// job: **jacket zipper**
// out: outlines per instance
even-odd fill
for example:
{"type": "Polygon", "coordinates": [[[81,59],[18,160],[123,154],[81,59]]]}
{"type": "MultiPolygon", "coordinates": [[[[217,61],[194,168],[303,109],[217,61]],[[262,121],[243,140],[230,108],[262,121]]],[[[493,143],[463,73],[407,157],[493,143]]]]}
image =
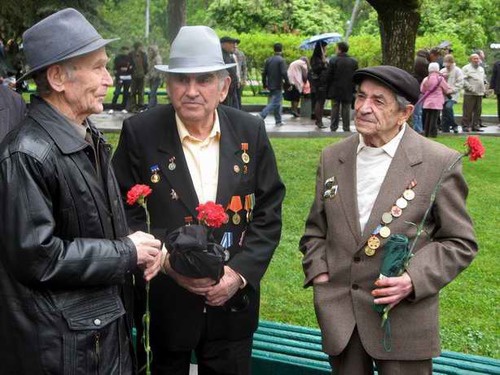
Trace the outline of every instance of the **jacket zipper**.
{"type": "Polygon", "coordinates": [[[96,364],[96,374],[99,375],[100,373],[100,333],[98,332],[97,331],[94,335],[95,342],[95,346],[96,364]]]}

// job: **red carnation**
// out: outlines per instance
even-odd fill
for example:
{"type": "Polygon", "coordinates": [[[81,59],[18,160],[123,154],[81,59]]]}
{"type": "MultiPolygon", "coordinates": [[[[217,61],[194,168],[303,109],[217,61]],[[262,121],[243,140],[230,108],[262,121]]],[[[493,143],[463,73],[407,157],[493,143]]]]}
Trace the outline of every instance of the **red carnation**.
{"type": "Polygon", "coordinates": [[[484,156],[485,150],[485,149],[480,140],[479,137],[475,136],[468,136],[465,144],[468,148],[468,152],[466,153],[471,161],[475,161],[484,156]]]}
{"type": "Polygon", "coordinates": [[[214,203],[213,201],[208,201],[203,204],[199,204],[197,208],[198,214],[197,218],[200,223],[213,228],[218,228],[227,222],[228,218],[222,205],[214,203]]]}
{"type": "Polygon", "coordinates": [[[127,204],[129,205],[133,205],[137,203],[138,203],[142,206],[144,205],[145,199],[148,196],[152,193],[152,189],[148,186],[146,185],[136,184],[128,191],[127,196],[127,204]]]}

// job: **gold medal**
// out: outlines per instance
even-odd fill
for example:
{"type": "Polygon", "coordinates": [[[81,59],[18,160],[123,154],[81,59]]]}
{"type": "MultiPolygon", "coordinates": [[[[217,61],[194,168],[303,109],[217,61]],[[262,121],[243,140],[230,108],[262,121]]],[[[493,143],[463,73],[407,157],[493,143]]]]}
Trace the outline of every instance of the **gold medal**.
{"type": "Polygon", "coordinates": [[[390,236],[391,232],[389,228],[390,227],[384,226],[380,229],[380,233],[379,233],[382,238],[386,238],[390,236]]]}
{"type": "Polygon", "coordinates": [[[396,218],[400,217],[402,213],[402,209],[395,205],[391,207],[391,215],[396,218]]]}
{"type": "Polygon", "coordinates": [[[380,246],[380,241],[378,237],[371,235],[367,242],[367,245],[370,249],[375,250],[379,248],[380,246]]]}
{"type": "Polygon", "coordinates": [[[160,175],[156,172],[151,175],[151,182],[154,183],[158,183],[160,180],[160,175]]]}
{"type": "Polygon", "coordinates": [[[410,201],[414,199],[415,197],[415,192],[413,190],[409,189],[408,189],[404,191],[403,196],[407,201],[410,201]]]}
{"type": "Polygon", "coordinates": [[[399,197],[396,202],[396,206],[402,209],[405,209],[407,207],[408,203],[408,201],[402,197],[399,197]]]}
{"type": "Polygon", "coordinates": [[[389,212],[385,212],[382,216],[382,221],[384,224],[388,224],[392,222],[393,218],[392,214],[389,212]]]}
{"type": "Polygon", "coordinates": [[[236,225],[240,224],[241,220],[240,214],[236,213],[232,216],[232,222],[236,225]]]}
{"type": "Polygon", "coordinates": [[[248,143],[241,143],[241,148],[243,152],[241,156],[242,160],[245,164],[248,164],[250,161],[250,157],[246,151],[248,150],[248,143]]]}
{"type": "Polygon", "coordinates": [[[374,255],[375,255],[376,251],[375,250],[370,248],[371,247],[366,246],[364,249],[365,254],[370,257],[374,255]]]}

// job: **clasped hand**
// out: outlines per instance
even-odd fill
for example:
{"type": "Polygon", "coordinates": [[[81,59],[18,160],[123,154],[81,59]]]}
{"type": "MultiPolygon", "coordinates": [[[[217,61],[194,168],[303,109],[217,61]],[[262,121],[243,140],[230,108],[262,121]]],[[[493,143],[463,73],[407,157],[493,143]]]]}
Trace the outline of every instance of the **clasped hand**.
{"type": "Polygon", "coordinates": [[[166,256],[163,267],[166,273],[170,276],[181,286],[192,293],[205,297],[207,305],[214,306],[222,306],[236,293],[243,283],[243,281],[237,273],[228,266],[224,266],[224,274],[217,284],[215,280],[208,278],[192,278],[181,275],[171,268],[168,256],[166,256]]]}

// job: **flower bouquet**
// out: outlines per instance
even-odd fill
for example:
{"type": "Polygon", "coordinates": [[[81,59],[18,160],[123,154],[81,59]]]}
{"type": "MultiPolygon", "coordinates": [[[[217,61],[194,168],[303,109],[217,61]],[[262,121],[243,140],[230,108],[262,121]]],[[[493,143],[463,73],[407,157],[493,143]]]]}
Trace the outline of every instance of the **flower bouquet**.
{"type": "Polygon", "coordinates": [[[189,224],[181,227],[168,234],[165,243],[170,255],[169,258],[170,265],[174,271],[184,276],[194,278],[210,278],[218,282],[224,274],[224,263],[225,257],[224,248],[219,244],[215,243],[212,234],[213,228],[218,228],[227,222],[228,218],[222,206],[211,201],[199,205],[196,209],[199,212],[197,217],[199,224],[189,224]]]}
{"type": "MultiPolygon", "coordinates": [[[[384,247],[384,252],[381,266],[379,279],[387,277],[397,277],[402,275],[406,270],[414,254],[414,250],[421,235],[425,230],[424,226],[433,206],[446,174],[452,170],[463,157],[468,156],[471,161],[475,161],[483,157],[485,150],[479,138],[475,136],[468,136],[465,145],[467,150],[458,156],[450,166],[443,171],[431,194],[429,206],[427,208],[421,221],[417,226],[417,232],[411,243],[408,238],[404,235],[399,234],[391,235],[384,247]]],[[[390,309],[390,305],[382,305],[374,304],[373,307],[375,311],[379,312],[382,316],[381,326],[385,329],[384,344],[384,348],[387,352],[391,350],[389,313],[390,309]]]]}

